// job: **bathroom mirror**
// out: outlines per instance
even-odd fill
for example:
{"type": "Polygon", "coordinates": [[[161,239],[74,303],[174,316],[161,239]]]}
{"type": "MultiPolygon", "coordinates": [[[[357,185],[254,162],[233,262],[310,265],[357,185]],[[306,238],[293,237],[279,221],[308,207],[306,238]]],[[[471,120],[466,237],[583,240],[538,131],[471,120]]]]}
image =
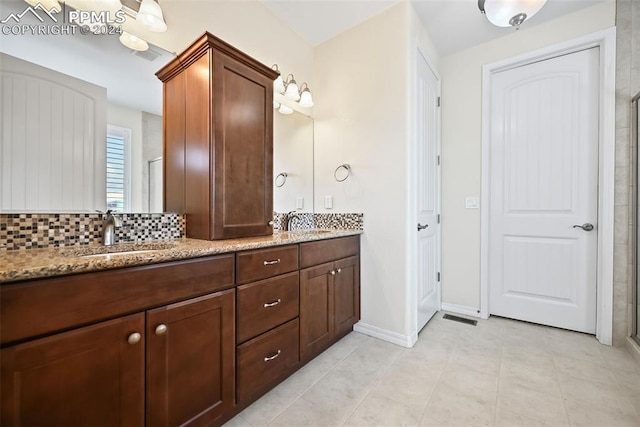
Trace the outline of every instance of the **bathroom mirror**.
{"type": "MultiPolygon", "coordinates": [[[[3,35],[0,47],[1,52],[96,85],[106,88],[108,105],[106,124],[131,130],[132,145],[129,177],[131,184],[128,208],[115,210],[130,212],[158,212],[162,206],[162,84],[154,74],[175,56],[158,46],[150,45],[150,50],[143,52],[135,52],[123,46],[118,40],[118,35],[38,35],[22,34],[18,35],[3,35]]],[[[287,212],[295,209],[296,199],[302,198],[303,208],[298,211],[313,212],[313,119],[299,113],[285,116],[274,110],[274,179],[281,169],[290,171],[285,185],[274,190],[274,210],[287,212]]],[[[10,14],[23,12],[27,4],[21,0],[3,0],[0,4],[0,16],[4,18],[10,14]]],[[[63,206],[58,209],[45,211],[49,213],[73,211],[70,207],[63,206]]],[[[104,209],[104,205],[88,208],[87,213],[97,209],[104,209]]],[[[37,212],[27,210],[19,212],[37,212]]]]}
{"type": "Polygon", "coordinates": [[[301,113],[295,111],[291,114],[282,114],[274,109],[274,153],[273,172],[274,180],[273,201],[274,211],[284,213],[292,211],[303,212],[313,212],[313,142],[313,119],[301,113]]]}

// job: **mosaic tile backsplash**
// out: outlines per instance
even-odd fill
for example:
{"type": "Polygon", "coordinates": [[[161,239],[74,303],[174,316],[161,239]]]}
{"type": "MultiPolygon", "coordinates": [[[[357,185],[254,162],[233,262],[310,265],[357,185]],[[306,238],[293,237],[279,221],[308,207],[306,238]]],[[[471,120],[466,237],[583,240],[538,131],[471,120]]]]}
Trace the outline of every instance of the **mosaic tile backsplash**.
{"type": "MultiPolygon", "coordinates": [[[[101,242],[102,232],[103,215],[98,213],[87,214],[0,214],[0,250],[17,250],[41,248],[84,245],[101,242]]],[[[116,228],[116,243],[163,239],[178,238],[184,237],[186,232],[186,225],[184,215],[169,213],[137,213],[135,214],[115,214],[122,219],[123,225],[116,228]]]]}
{"type": "MultiPolygon", "coordinates": [[[[363,230],[363,223],[364,215],[360,213],[296,213],[294,217],[290,222],[291,229],[296,230],[312,228],[329,229],[346,229],[363,230]]],[[[287,214],[274,212],[274,229],[278,230],[282,229],[282,222],[287,214]]]]}

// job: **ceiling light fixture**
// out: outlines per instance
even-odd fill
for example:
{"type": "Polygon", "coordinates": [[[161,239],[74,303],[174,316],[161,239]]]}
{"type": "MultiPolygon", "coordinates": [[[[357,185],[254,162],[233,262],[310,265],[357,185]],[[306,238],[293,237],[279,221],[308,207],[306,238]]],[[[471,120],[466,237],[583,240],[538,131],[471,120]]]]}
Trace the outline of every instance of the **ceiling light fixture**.
{"type": "Polygon", "coordinates": [[[142,24],[147,29],[154,32],[164,32],[168,29],[165,21],[164,21],[162,9],[156,0],[142,0],[139,10],[138,9],[136,20],[142,24]]]}
{"type": "Polygon", "coordinates": [[[140,51],[145,51],[149,49],[148,43],[144,40],[130,33],[123,31],[118,40],[125,46],[133,50],[140,51]]]}
{"type": "MultiPolygon", "coordinates": [[[[294,101],[297,101],[299,106],[302,107],[309,108],[314,106],[313,98],[311,92],[307,83],[305,81],[299,88],[292,73],[288,75],[284,80],[281,73],[274,81],[273,86],[274,94],[284,95],[284,97],[280,97],[279,101],[287,102],[284,98],[294,101]]],[[[274,100],[274,109],[275,109],[284,114],[291,114],[296,105],[291,108],[292,104],[286,105],[274,100]],[[281,105],[285,107],[283,112],[281,105]]],[[[280,71],[277,64],[273,64],[271,68],[279,73],[280,71]]]]}
{"type": "Polygon", "coordinates": [[[478,7],[482,13],[486,15],[487,19],[493,24],[500,27],[514,27],[518,30],[521,24],[532,17],[543,7],[547,0],[478,0],[478,7]]]}

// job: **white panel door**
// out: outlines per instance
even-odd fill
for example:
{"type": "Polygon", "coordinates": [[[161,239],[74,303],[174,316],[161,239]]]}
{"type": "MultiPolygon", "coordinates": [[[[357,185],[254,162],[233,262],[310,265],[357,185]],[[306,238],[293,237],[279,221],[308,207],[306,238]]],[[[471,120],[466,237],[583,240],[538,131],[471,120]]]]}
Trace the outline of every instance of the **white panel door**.
{"type": "Polygon", "coordinates": [[[494,74],[491,81],[491,108],[489,256],[490,313],[497,315],[594,334],[596,327],[596,299],[598,144],[599,48],[592,48],[578,52],[534,63],[494,74]]]}
{"type": "Polygon", "coordinates": [[[417,187],[417,217],[418,221],[417,230],[418,235],[417,262],[417,282],[418,331],[422,329],[429,320],[440,308],[440,291],[438,279],[440,258],[440,249],[438,215],[440,190],[438,157],[439,143],[438,80],[422,55],[418,52],[417,93],[417,187]]]}

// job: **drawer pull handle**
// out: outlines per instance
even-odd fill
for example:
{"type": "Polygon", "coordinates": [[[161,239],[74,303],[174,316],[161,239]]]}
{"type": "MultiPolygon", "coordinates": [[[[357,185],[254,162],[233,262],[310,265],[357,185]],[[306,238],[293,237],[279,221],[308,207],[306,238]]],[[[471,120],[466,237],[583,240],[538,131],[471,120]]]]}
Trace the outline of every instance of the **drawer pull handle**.
{"type": "Polygon", "coordinates": [[[129,344],[133,344],[132,345],[137,343],[140,342],[141,338],[141,334],[136,332],[129,335],[127,340],[129,344]]]}
{"type": "Polygon", "coordinates": [[[269,261],[265,261],[263,262],[265,266],[268,265],[272,265],[280,263],[281,260],[280,259],[276,259],[276,260],[269,261]]]}
{"type": "Polygon", "coordinates": [[[269,303],[264,303],[263,306],[265,308],[267,308],[275,306],[281,303],[281,299],[277,299],[276,301],[269,303]]]}
{"type": "Polygon", "coordinates": [[[268,362],[273,360],[277,358],[281,353],[281,350],[278,350],[274,355],[270,356],[264,357],[264,362],[268,362]]]}

